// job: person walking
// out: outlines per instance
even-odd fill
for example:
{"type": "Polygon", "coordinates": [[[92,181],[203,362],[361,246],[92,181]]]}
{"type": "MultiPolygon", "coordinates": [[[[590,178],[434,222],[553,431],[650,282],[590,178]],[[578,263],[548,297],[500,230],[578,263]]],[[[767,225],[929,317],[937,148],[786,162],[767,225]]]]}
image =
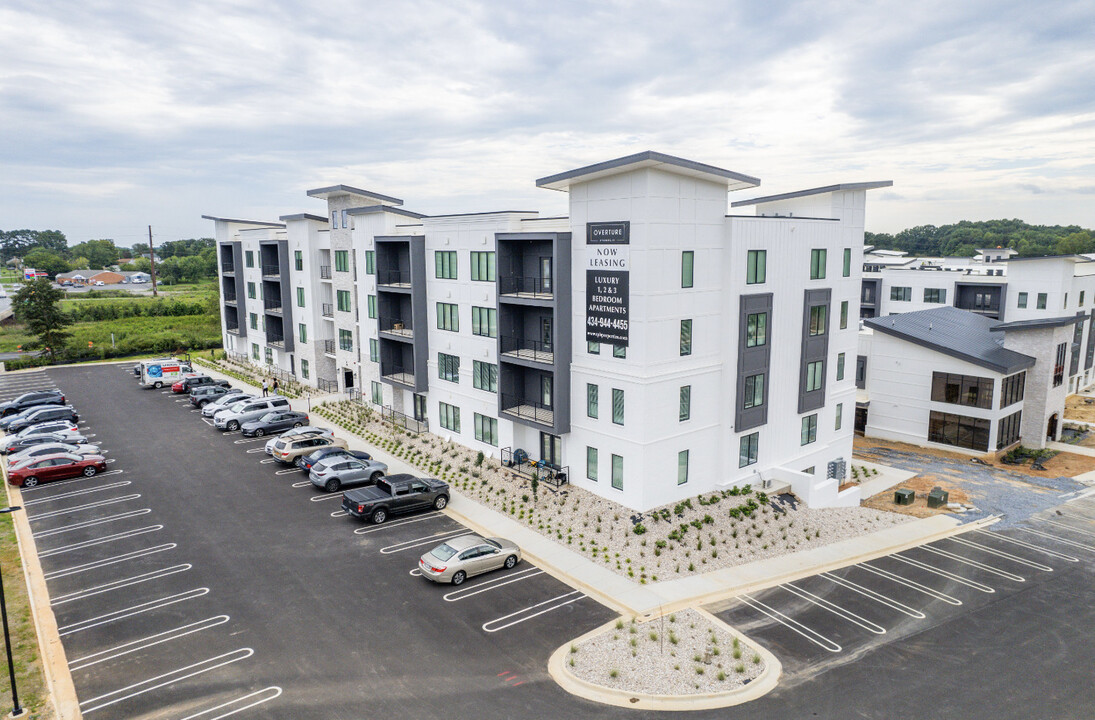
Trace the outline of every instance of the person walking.
{"type": "Polygon", "coordinates": [[[273,393],[274,395],[278,395],[279,385],[277,378],[276,377],[273,381],[272,386],[273,393]]]}
{"type": "Polygon", "coordinates": [[[268,392],[268,383],[265,377],[262,381],[262,396],[267,398],[268,392]]]}

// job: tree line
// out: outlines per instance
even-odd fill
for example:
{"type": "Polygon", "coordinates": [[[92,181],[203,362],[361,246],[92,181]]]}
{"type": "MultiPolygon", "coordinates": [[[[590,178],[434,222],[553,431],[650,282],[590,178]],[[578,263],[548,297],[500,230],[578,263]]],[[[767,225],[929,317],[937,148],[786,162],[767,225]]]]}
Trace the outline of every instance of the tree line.
{"type": "Polygon", "coordinates": [[[1016,250],[1020,256],[1066,255],[1095,252],[1095,233],[1076,225],[1064,226],[1031,225],[1019,219],[983,221],[965,221],[941,226],[925,225],[909,228],[895,234],[865,232],[865,244],[881,249],[905,251],[914,256],[955,257],[973,257],[978,249],[1002,247],[1016,250]]]}

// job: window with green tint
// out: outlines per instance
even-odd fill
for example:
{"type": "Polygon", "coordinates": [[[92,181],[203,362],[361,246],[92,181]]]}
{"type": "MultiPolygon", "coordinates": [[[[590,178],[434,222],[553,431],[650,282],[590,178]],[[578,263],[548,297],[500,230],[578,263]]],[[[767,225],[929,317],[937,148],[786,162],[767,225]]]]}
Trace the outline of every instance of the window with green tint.
{"type": "Polygon", "coordinates": [[[245,253],[245,266],[249,268],[254,268],[254,252],[248,249],[245,253]]]}
{"type": "Polygon", "coordinates": [[[437,311],[437,329],[446,330],[455,332],[459,332],[458,306],[456,304],[444,303],[439,302],[436,307],[437,311]]]}
{"type": "Polygon", "coordinates": [[[349,265],[349,252],[346,250],[335,250],[335,270],[341,272],[348,272],[350,268],[349,265]]]}
{"type": "Polygon", "coordinates": [[[475,440],[497,446],[498,440],[497,419],[475,413],[474,412],[475,440]]]}
{"type": "Polygon", "coordinates": [[[681,320],[680,331],[680,356],[686,356],[691,354],[692,350],[692,319],[681,320]]]}
{"type": "Polygon", "coordinates": [[[592,481],[596,482],[598,479],[598,452],[597,448],[589,447],[587,445],[587,478],[592,481]]]}
{"type": "Polygon", "coordinates": [[[849,277],[851,270],[851,248],[845,248],[843,250],[843,254],[842,277],[849,277]]]}
{"type": "Polygon", "coordinates": [[[273,364],[273,350],[269,347],[265,347],[265,364],[273,364]]]}
{"type": "Polygon", "coordinates": [[[750,250],[747,254],[747,284],[761,284],[766,282],[766,250],[750,250]]]}
{"type": "Polygon", "coordinates": [[[592,354],[600,354],[600,342],[591,342],[587,341],[587,353],[592,354]]]}
{"type": "Polygon", "coordinates": [[[846,329],[848,325],[848,320],[849,302],[845,300],[841,302],[840,311],[840,329],[846,329]]]}
{"type": "Polygon", "coordinates": [[[301,322],[298,327],[299,342],[303,344],[307,344],[307,326],[301,322]]]}
{"type": "Polygon", "coordinates": [[[498,366],[495,364],[473,360],[473,387],[477,389],[497,393],[498,375],[498,366]]]}
{"type": "Polygon", "coordinates": [[[344,290],[336,291],[337,310],[344,312],[352,312],[352,307],[351,295],[350,291],[344,290]]]}
{"type": "Polygon", "coordinates": [[[439,279],[457,279],[457,251],[435,251],[435,276],[439,279]]]}
{"type": "Polygon", "coordinates": [[[249,299],[256,299],[256,286],[254,282],[247,282],[247,293],[249,299]]]}
{"type": "Polygon", "coordinates": [[[689,450],[683,450],[678,453],[678,486],[687,483],[688,479],[689,454],[689,450]]]}
{"type": "Polygon", "coordinates": [[[252,352],[252,358],[257,361],[260,357],[260,350],[258,344],[253,343],[251,344],[252,352]]]}
{"type": "Polygon", "coordinates": [[[839,431],[842,426],[842,414],[843,404],[839,402],[836,406],[835,423],[835,430],[839,431]]]}
{"type": "Polygon", "coordinates": [[[438,370],[440,379],[456,383],[459,383],[459,366],[460,362],[459,357],[442,353],[438,353],[438,370]]]}
{"type": "Polygon", "coordinates": [[[822,386],[824,370],[824,361],[819,361],[808,362],[806,373],[806,383],[805,392],[811,392],[820,390],[822,386]]]}
{"type": "Polygon", "coordinates": [[[755,432],[741,438],[739,444],[739,467],[745,467],[757,462],[759,443],[759,432],[755,432]]]}
{"type": "Polygon", "coordinates": [[[339,338],[339,346],[341,350],[348,351],[353,351],[353,333],[349,330],[340,329],[338,332],[339,338]]]}
{"type": "Polygon", "coordinates": [[[258,316],[254,313],[249,313],[250,329],[257,330],[258,328],[258,316]]]}
{"type": "Polygon", "coordinates": [[[1037,309],[1046,309],[1047,305],[1047,300],[1048,296],[1047,293],[1038,293],[1037,296],[1036,303],[1037,309]]]}
{"type": "Polygon", "coordinates": [[[303,271],[303,255],[301,250],[294,251],[294,256],[295,270],[299,272],[303,271]]]}
{"type": "Polygon", "coordinates": [[[826,273],[827,249],[812,249],[811,254],[810,279],[825,279],[826,273]]]}
{"type": "Polygon", "coordinates": [[[495,257],[495,252],[491,251],[481,251],[479,252],[471,252],[471,281],[495,282],[496,278],[495,257]]]}
{"type": "Polygon", "coordinates": [[[614,424],[624,425],[624,391],[620,389],[612,389],[612,420],[614,424]]]}
{"type": "Polygon", "coordinates": [[[371,391],[372,401],[375,405],[382,406],[383,404],[383,392],[381,383],[372,380],[371,385],[371,391]]]}
{"type": "Polygon", "coordinates": [[[1023,309],[1027,308],[1028,300],[1028,292],[1019,292],[1017,298],[1017,307],[1023,309]]]}
{"type": "Polygon", "coordinates": [[[297,289],[296,287],[297,305],[299,307],[305,307],[305,292],[304,288],[298,287],[297,289]]]}
{"type": "Polygon", "coordinates": [[[493,308],[476,307],[472,306],[472,331],[473,335],[489,337],[497,337],[497,310],[493,308]]]}
{"type": "Polygon", "coordinates": [[[818,336],[826,334],[827,330],[827,306],[824,305],[810,306],[809,323],[809,336],[818,336]]]}
{"type": "Polygon", "coordinates": [[[613,358],[626,358],[627,351],[627,347],[624,345],[613,345],[613,358]]]}
{"type": "Polygon", "coordinates": [[[745,377],[743,397],[743,409],[747,409],[762,406],[764,402],[765,374],[761,373],[745,377]]]}
{"type": "Polygon", "coordinates": [[[460,408],[443,402],[439,402],[439,414],[441,427],[457,433],[460,432],[460,408]]]}
{"type": "Polygon", "coordinates": [[[691,385],[686,385],[679,388],[679,421],[683,422],[690,419],[690,409],[691,385]]]}
{"type": "Polygon", "coordinates": [[[694,283],[694,251],[682,251],[682,271],[681,288],[692,288],[694,283]]]}
{"type": "Polygon", "coordinates": [[[303,379],[309,379],[310,375],[310,365],[308,359],[301,359],[301,375],[303,379]]]}
{"type": "Polygon", "coordinates": [[[367,298],[367,311],[368,317],[374,319],[378,317],[378,304],[376,295],[369,295],[367,298]]]}
{"type": "Polygon", "coordinates": [[[757,347],[766,345],[766,332],[768,315],[767,312],[748,314],[746,324],[746,347],[757,347]]]}
{"type": "Polygon", "coordinates": [[[379,362],[379,358],[378,339],[374,338],[369,338],[370,358],[370,362],[379,362]]]}
{"type": "Polygon", "coordinates": [[[611,457],[611,465],[612,471],[611,484],[614,489],[623,490],[623,460],[622,456],[613,454],[611,457]]]}
{"type": "Polygon", "coordinates": [[[587,416],[596,419],[599,415],[599,386],[595,384],[587,384],[587,416]]]}
{"type": "Polygon", "coordinates": [[[376,275],[375,252],[376,251],[369,250],[365,251],[366,274],[376,275]]]}
{"type": "Polygon", "coordinates": [[[813,414],[802,418],[801,427],[800,444],[804,445],[812,443],[816,441],[817,427],[817,414],[813,414]]]}
{"type": "Polygon", "coordinates": [[[836,380],[840,381],[844,379],[845,371],[845,353],[838,353],[837,359],[836,374],[836,380]]]}

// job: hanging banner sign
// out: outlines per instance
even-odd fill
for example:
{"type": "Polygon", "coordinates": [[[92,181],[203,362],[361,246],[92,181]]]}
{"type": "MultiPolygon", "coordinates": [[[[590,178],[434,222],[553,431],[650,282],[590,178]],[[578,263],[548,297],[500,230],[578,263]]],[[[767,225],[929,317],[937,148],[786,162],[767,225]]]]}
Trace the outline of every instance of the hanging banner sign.
{"type": "Polygon", "coordinates": [[[586,342],[603,343],[627,347],[629,338],[629,245],[630,225],[629,221],[601,223],[587,223],[586,314],[586,342]]]}

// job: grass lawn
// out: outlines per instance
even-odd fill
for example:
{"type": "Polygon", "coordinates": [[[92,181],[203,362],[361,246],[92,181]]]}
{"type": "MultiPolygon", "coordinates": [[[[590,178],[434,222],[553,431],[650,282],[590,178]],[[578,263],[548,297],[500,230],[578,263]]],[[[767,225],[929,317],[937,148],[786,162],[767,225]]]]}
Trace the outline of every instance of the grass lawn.
{"type": "Polygon", "coordinates": [[[69,329],[71,333],[70,346],[82,348],[87,346],[88,341],[93,342],[95,347],[111,347],[111,333],[115,334],[114,341],[120,353],[137,352],[145,350],[139,344],[159,340],[170,341],[172,346],[168,350],[175,349],[176,344],[180,349],[200,347],[211,340],[220,341],[220,320],[218,316],[201,315],[197,316],[135,317],[73,324],[69,329]]]}
{"type": "MultiPolygon", "coordinates": [[[[40,718],[53,717],[52,709],[47,703],[45,680],[40,660],[38,643],[29,603],[28,595],[12,519],[10,515],[1,515],[0,520],[0,559],[12,644],[12,652],[21,704],[28,709],[30,718],[40,718]]],[[[4,680],[0,684],[0,706],[3,712],[10,712],[12,706],[10,688],[5,669],[4,680]]]]}

